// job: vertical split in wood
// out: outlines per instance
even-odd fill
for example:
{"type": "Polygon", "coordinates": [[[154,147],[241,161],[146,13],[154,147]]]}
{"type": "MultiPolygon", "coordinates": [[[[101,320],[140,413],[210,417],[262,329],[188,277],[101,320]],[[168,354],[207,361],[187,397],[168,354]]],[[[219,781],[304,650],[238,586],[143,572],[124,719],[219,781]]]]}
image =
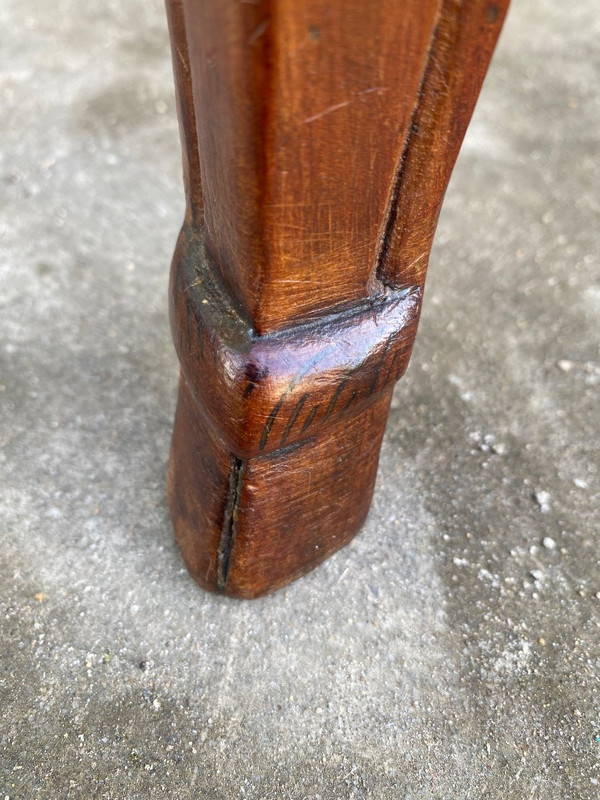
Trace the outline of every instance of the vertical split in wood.
{"type": "Polygon", "coordinates": [[[223,518],[223,523],[217,558],[217,588],[223,593],[226,589],[227,582],[235,540],[238,512],[245,467],[245,461],[232,455],[229,476],[229,485],[223,518]]]}

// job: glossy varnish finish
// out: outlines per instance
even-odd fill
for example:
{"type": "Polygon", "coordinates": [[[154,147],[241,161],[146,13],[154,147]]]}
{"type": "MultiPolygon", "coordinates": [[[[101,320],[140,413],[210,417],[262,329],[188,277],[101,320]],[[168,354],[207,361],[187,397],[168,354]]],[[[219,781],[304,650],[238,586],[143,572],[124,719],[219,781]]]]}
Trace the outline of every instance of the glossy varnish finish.
{"type": "Polygon", "coordinates": [[[169,499],[176,535],[193,576],[206,588],[251,598],[272,590],[303,574],[352,538],[368,513],[393,385],[407,366],[417,328],[427,261],[443,196],[508,4],[459,0],[305,1],[168,0],[188,209],[172,265],[170,303],[173,335],[182,370],[169,473],[169,499]]]}

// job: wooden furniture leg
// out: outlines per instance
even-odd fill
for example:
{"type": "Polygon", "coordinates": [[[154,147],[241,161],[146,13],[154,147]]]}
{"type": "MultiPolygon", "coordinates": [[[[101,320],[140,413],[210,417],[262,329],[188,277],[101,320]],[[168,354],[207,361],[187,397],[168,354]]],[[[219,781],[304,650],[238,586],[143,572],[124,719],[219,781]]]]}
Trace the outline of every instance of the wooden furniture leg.
{"type": "Polygon", "coordinates": [[[191,573],[204,588],[251,598],[272,591],[309,570],[354,537],[368,513],[393,386],[407,366],[417,327],[428,258],[444,193],[500,30],[509,0],[343,0],[167,0],[183,153],[187,212],[173,260],[170,291],[171,325],[182,370],[168,477],[168,494],[175,533],[191,573]]]}

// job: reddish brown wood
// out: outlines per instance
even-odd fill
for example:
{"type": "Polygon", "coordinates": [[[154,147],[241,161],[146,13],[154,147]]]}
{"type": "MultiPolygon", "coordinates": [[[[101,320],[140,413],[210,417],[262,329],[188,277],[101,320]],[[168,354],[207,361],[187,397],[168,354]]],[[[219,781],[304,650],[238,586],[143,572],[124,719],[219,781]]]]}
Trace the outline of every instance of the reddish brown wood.
{"type": "Polygon", "coordinates": [[[376,5],[362,0],[251,0],[168,0],[188,210],[173,260],[170,295],[172,329],[182,373],[169,470],[168,492],[175,532],[191,572],[203,587],[250,598],[277,588],[309,570],[352,538],[368,513],[392,388],[407,366],[416,332],[428,257],[443,196],[508,4],[459,0],[381,0],[376,5]]]}

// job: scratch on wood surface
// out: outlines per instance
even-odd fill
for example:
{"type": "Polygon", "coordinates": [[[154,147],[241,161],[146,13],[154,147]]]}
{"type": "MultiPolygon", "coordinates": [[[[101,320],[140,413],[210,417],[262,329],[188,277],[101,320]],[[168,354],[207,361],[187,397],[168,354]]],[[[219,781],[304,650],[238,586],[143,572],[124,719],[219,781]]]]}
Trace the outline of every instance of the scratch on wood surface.
{"type": "Polygon", "coordinates": [[[424,258],[428,255],[429,251],[427,248],[423,253],[411,262],[406,268],[406,269],[410,269],[418,263],[424,258]]]}
{"type": "Polygon", "coordinates": [[[389,86],[374,86],[356,93],[360,96],[365,95],[376,92],[378,94],[383,94],[391,89],[389,86]]]}
{"type": "Polygon", "coordinates": [[[347,100],[340,103],[333,105],[322,111],[314,115],[303,120],[304,124],[310,123],[327,115],[337,110],[350,105],[351,101],[347,100]]]}
{"type": "Polygon", "coordinates": [[[251,44],[255,43],[266,30],[270,23],[270,19],[266,18],[259,23],[248,39],[248,43],[251,44]]]}

